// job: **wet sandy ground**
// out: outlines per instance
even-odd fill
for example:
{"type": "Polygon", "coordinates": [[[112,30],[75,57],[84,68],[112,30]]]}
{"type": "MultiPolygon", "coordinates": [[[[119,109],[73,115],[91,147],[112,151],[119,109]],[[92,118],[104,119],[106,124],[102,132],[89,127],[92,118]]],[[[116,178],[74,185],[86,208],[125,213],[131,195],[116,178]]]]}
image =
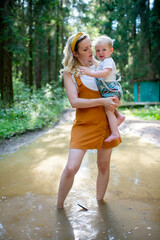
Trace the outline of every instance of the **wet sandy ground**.
{"type": "Polygon", "coordinates": [[[95,196],[97,170],[96,165],[96,150],[88,151],[85,157],[80,170],[76,176],[74,185],[65,203],[65,211],[56,211],[56,200],[59,178],[67,160],[70,132],[74,112],[70,112],[67,119],[54,129],[13,153],[3,155],[0,159],[0,239],[25,240],[31,239],[36,240],[45,240],[49,239],[58,240],[90,240],[94,239],[101,240],[105,239],[110,240],[121,240],[125,239],[134,240],[160,240],[160,228],[160,147],[143,141],[136,137],[122,135],[123,143],[118,147],[113,150],[111,165],[111,172],[110,181],[105,198],[106,203],[98,205],[95,196]],[[86,207],[89,211],[84,211],[76,204],[80,204],[86,207]]]}

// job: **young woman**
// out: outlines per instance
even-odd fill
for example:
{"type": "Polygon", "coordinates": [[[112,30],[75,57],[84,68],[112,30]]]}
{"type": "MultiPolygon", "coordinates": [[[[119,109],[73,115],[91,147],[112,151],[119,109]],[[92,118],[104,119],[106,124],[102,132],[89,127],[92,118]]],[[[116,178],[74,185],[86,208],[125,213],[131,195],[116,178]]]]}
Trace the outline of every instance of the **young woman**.
{"type": "Polygon", "coordinates": [[[67,163],[61,177],[58,194],[57,208],[63,208],[64,202],[73,184],[75,175],[79,169],[83,158],[87,149],[97,149],[97,164],[98,168],[97,187],[97,200],[99,201],[103,200],[107,187],[109,179],[110,163],[112,148],[118,146],[121,141],[120,137],[114,141],[108,142],[104,142],[105,139],[109,137],[111,133],[105,112],[105,108],[114,111],[121,104],[117,97],[101,98],[100,94],[96,85],[95,79],[86,75],[78,76],[79,70],[81,66],[88,67],[92,67],[93,52],[92,51],[91,42],[89,36],[83,33],[78,33],[70,37],[67,42],[64,52],[63,66],[64,66],[63,72],[64,78],[64,82],[67,94],[72,107],[76,109],[76,115],[71,132],[70,149],[67,163]]]}

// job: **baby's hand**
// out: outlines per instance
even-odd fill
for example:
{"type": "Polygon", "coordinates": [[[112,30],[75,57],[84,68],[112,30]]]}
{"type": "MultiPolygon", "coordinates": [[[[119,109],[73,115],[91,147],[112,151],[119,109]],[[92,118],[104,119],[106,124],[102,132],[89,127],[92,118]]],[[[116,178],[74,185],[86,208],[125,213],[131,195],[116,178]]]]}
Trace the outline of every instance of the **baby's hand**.
{"type": "Polygon", "coordinates": [[[89,75],[90,74],[90,70],[88,68],[84,67],[80,67],[80,73],[83,75],[89,75]]]}

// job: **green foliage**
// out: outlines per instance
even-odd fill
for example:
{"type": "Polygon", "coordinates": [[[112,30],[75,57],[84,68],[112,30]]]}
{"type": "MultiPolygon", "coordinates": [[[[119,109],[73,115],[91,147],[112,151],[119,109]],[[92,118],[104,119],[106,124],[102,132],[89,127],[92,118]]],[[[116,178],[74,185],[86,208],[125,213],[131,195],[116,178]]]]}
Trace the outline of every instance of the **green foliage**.
{"type": "Polygon", "coordinates": [[[153,106],[148,107],[150,108],[135,109],[132,111],[133,115],[143,118],[147,120],[160,120],[160,105],[159,107],[157,106],[153,107],[153,106]]]}
{"type": "Polygon", "coordinates": [[[121,109],[120,111],[127,115],[132,115],[142,118],[146,120],[160,120],[160,106],[149,106],[151,107],[146,108],[148,107],[140,108],[135,108],[123,110],[121,109]]]}
{"type": "Polygon", "coordinates": [[[122,85],[123,90],[123,94],[122,103],[123,101],[128,102],[132,102],[133,100],[133,86],[127,81],[128,82],[123,82],[122,85]]]}
{"type": "Polygon", "coordinates": [[[0,109],[0,138],[8,138],[14,135],[23,133],[27,131],[30,131],[42,128],[46,126],[55,124],[59,120],[60,114],[63,110],[70,106],[66,96],[64,90],[55,84],[50,85],[48,84],[39,91],[34,90],[33,94],[30,96],[30,90],[21,82],[16,81],[15,86],[14,84],[15,90],[15,99],[16,101],[13,107],[6,109],[0,109]]]}

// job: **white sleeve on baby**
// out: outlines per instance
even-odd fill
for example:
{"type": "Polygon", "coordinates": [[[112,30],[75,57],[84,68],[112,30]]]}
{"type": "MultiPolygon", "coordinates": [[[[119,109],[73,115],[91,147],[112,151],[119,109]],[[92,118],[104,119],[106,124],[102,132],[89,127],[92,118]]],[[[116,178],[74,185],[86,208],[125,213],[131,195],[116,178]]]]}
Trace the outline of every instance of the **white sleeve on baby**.
{"type": "Polygon", "coordinates": [[[111,58],[107,58],[102,61],[102,65],[103,69],[108,68],[109,68],[113,69],[114,63],[113,59],[110,57],[111,58]]]}

